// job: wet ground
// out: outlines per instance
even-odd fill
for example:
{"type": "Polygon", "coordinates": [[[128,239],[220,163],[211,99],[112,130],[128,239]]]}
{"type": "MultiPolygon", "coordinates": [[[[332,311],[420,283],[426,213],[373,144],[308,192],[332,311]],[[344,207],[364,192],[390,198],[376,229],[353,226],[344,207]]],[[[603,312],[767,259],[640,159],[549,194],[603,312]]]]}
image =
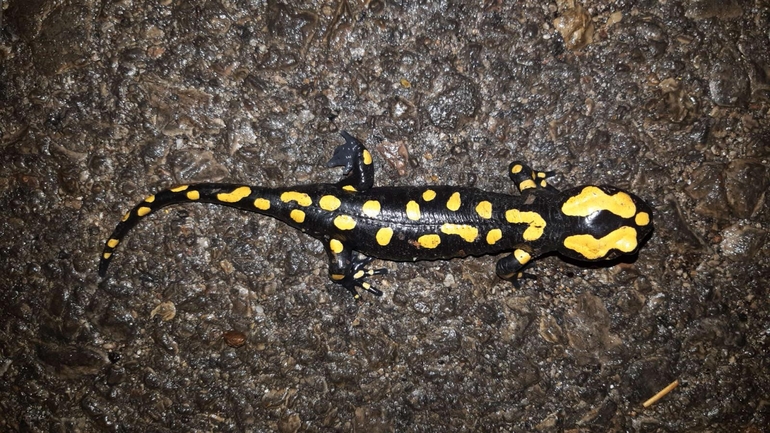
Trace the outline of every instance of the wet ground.
{"type": "Polygon", "coordinates": [[[305,2],[10,0],[3,3],[0,37],[0,260],[0,431],[321,431],[762,432],[770,423],[770,268],[768,187],[770,183],[770,4],[766,1],[602,1],[581,6],[558,2],[305,2]],[[102,244],[128,207],[161,187],[192,181],[227,181],[272,186],[337,180],[340,170],[324,168],[344,128],[365,141],[374,154],[378,185],[468,184],[488,190],[514,191],[505,169],[514,158],[557,173],[556,186],[607,182],[633,191],[655,205],[655,233],[637,257],[607,266],[584,267],[549,256],[531,267],[539,278],[517,290],[494,276],[495,257],[420,263],[375,262],[391,271],[375,281],[385,296],[364,295],[359,302],[329,282],[322,245],[278,222],[260,216],[206,205],[172,207],[145,220],[120,247],[106,280],[95,272],[102,244]],[[641,404],[673,381],[680,385],[648,408],[641,404]]]}

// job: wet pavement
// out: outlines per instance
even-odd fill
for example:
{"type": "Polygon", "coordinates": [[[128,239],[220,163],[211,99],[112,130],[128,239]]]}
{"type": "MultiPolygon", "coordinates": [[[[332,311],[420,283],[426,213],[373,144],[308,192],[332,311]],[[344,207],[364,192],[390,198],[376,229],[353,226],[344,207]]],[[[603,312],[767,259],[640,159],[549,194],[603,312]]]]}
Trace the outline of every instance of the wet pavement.
{"type": "Polygon", "coordinates": [[[767,193],[770,182],[770,6],[764,2],[713,1],[601,2],[579,5],[568,2],[303,2],[12,0],[3,3],[0,37],[0,261],[0,431],[282,431],[321,431],[762,432],[770,422],[770,216],[767,193]],[[412,263],[374,262],[391,272],[374,280],[384,297],[363,294],[360,302],[328,281],[326,256],[320,243],[269,218],[210,205],[175,206],[146,219],[121,245],[105,280],[96,275],[102,244],[127,209],[159,188],[194,181],[223,181],[271,186],[336,181],[341,171],[324,167],[345,129],[365,142],[374,155],[377,185],[465,185],[493,191],[514,191],[505,169],[514,158],[556,173],[556,187],[605,182],[634,192],[655,207],[655,233],[636,257],[603,266],[583,266],[551,256],[536,261],[530,271],[539,277],[517,290],[494,275],[495,257],[412,263]],[[679,385],[648,408],[641,404],[675,380],[679,385]]]}

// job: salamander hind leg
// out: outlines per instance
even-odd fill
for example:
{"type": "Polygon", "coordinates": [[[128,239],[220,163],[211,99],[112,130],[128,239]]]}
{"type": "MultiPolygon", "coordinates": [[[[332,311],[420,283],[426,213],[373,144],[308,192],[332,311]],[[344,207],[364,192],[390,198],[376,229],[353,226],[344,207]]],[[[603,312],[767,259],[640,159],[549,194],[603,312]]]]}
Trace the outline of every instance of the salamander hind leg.
{"type": "Polygon", "coordinates": [[[556,173],[553,171],[537,171],[520,161],[514,161],[509,166],[509,176],[515,184],[517,189],[521,192],[532,189],[558,192],[558,190],[547,182],[548,178],[553,177],[556,173]]]}
{"type": "Polygon", "coordinates": [[[373,259],[372,257],[362,256],[343,245],[342,242],[336,239],[331,239],[325,248],[329,257],[329,273],[332,281],[343,286],[357,299],[360,297],[358,289],[363,289],[376,296],[381,296],[382,292],[366,281],[367,277],[386,274],[388,269],[369,269],[366,267],[373,259]]]}
{"type": "Polygon", "coordinates": [[[533,256],[531,253],[521,248],[516,248],[511,255],[509,255],[499,260],[496,265],[496,272],[501,279],[511,282],[516,289],[520,288],[522,278],[523,279],[536,279],[536,276],[532,274],[522,272],[525,266],[532,260],[533,256]]]}
{"type": "Polygon", "coordinates": [[[358,192],[368,190],[373,186],[374,180],[374,170],[372,156],[370,152],[366,149],[360,141],[345,131],[341,131],[341,135],[347,141],[335,149],[334,153],[327,165],[328,167],[344,166],[344,173],[343,177],[336,185],[349,192],[358,192]]]}

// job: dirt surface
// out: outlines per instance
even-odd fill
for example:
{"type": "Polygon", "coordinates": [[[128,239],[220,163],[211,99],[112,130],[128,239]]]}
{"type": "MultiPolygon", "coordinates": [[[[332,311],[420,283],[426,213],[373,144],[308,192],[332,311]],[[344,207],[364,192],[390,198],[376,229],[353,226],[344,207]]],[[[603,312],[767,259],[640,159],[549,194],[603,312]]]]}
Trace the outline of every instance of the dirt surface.
{"type": "Polygon", "coordinates": [[[770,422],[770,207],[767,195],[770,179],[770,4],[766,1],[597,1],[582,5],[533,1],[360,2],[182,1],[9,0],[2,3],[0,39],[0,260],[0,431],[94,432],[269,431],[762,432],[770,422]],[[128,207],[160,188],[192,181],[227,181],[272,186],[337,180],[341,172],[324,167],[344,128],[366,142],[375,157],[378,185],[466,184],[489,190],[514,191],[505,169],[514,158],[559,173],[557,187],[606,182],[633,191],[655,206],[655,233],[637,257],[607,266],[584,267],[549,256],[531,267],[539,279],[517,290],[494,276],[495,257],[420,263],[375,262],[391,271],[376,281],[384,297],[364,294],[360,302],[329,282],[321,244],[269,218],[208,205],[177,206],[146,219],[121,245],[105,280],[95,272],[102,244],[128,207]],[[641,404],[676,379],[680,385],[649,408],[641,404]]]}

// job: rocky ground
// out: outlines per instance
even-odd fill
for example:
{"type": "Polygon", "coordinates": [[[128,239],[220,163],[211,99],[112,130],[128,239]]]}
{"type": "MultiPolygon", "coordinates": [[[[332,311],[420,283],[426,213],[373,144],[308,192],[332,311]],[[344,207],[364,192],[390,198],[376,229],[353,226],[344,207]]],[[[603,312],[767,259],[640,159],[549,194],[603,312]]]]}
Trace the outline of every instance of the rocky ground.
{"type": "Polygon", "coordinates": [[[0,38],[0,261],[0,431],[96,432],[269,431],[762,432],[770,423],[770,234],[770,121],[770,2],[733,0],[549,2],[531,1],[442,2],[378,1],[341,2],[10,0],[2,3],[0,38]],[[376,281],[384,297],[365,295],[358,302],[328,281],[326,257],[319,243],[278,222],[260,216],[207,205],[173,207],[150,218],[134,230],[118,252],[106,280],[95,273],[102,244],[127,208],[159,188],[191,181],[225,181],[274,186],[337,180],[341,172],[324,167],[344,128],[365,141],[374,154],[378,185],[466,184],[489,190],[514,191],[505,169],[514,158],[557,173],[556,186],[607,182],[633,191],[655,206],[655,233],[637,257],[607,266],[581,266],[550,255],[531,267],[539,278],[517,290],[494,276],[495,257],[420,263],[375,262],[391,271],[376,281]],[[680,385],[648,408],[641,404],[676,379],[680,385]]]}

